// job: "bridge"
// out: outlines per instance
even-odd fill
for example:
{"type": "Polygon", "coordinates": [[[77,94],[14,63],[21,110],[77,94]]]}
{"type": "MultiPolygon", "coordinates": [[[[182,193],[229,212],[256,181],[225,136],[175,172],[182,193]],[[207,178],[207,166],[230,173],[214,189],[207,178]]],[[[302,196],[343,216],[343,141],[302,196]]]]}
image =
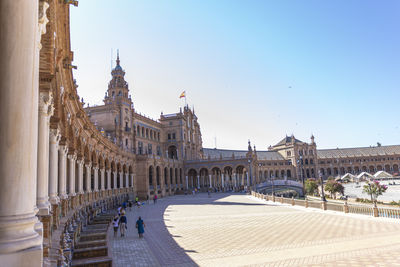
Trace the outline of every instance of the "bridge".
{"type": "Polygon", "coordinates": [[[271,181],[266,181],[257,185],[256,188],[257,192],[268,194],[272,193],[274,190],[275,194],[282,194],[292,192],[296,192],[299,196],[303,196],[303,187],[302,183],[297,181],[291,180],[274,180],[273,182],[271,181]]]}

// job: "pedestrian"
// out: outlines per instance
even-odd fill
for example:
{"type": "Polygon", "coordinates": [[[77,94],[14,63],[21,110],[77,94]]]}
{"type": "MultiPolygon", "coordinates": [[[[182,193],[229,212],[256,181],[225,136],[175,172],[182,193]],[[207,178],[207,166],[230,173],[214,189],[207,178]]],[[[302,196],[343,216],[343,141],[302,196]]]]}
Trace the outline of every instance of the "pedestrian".
{"type": "Polygon", "coordinates": [[[127,206],[127,204],[125,200],[122,205],[122,208],[125,210],[127,206]]]}
{"type": "Polygon", "coordinates": [[[146,200],[147,204],[149,204],[149,195],[147,195],[147,199],[146,200]]]}
{"type": "Polygon", "coordinates": [[[114,236],[115,237],[117,237],[118,230],[119,224],[119,216],[116,215],[114,218],[112,224],[113,222],[114,236]]]}
{"type": "Polygon", "coordinates": [[[136,227],[138,230],[139,238],[142,238],[143,236],[145,225],[144,221],[140,218],[142,217],[139,217],[136,223],[136,227]]]}
{"type": "Polygon", "coordinates": [[[139,199],[137,195],[135,199],[135,204],[137,205],[139,201],[139,199]]]}
{"type": "Polygon", "coordinates": [[[132,211],[132,205],[133,205],[131,200],[130,199],[128,203],[129,209],[129,211],[132,211]]]}
{"type": "Polygon", "coordinates": [[[157,194],[155,194],[154,197],[153,202],[154,200],[154,204],[156,204],[158,196],[157,198],[157,194]]]}
{"type": "Polygon", "coordinates": [[[118,216],[122,216],[121,215],[122,206],[119,206],[117,210],[118,212],[118,216]]]}
{"type": "Polygon", "coordinates": [[[120,227],[121,237],[124,237],[127,229],[127,217],[125,215],[125,211],[122,211],[121,216],[119,219],[120,225],[119,225],[120,227]]]}

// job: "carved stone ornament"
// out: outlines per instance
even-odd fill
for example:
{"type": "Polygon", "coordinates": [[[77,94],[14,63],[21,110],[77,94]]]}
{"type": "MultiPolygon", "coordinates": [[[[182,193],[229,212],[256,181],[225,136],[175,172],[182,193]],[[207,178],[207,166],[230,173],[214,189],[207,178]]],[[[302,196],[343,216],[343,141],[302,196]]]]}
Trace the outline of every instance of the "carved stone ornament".
{"type": "Polygon", "coordinates": [[[39,93],[39,112],[47,116],[49,116],[53,114],[53,104],[52,106],[53,101],[53,97],[51,92],[43,92],[43,91],[39,93]]]}
{"type": "Polygon", "coordinates": [[[46,26],[49,21],[47,17],[46,12],[49,7],[49,5],[46,1],[40,0],[39,3],[39,9],[38,28],[38,42],[39,42],[38,46],[40,50],[42,48],[41,41],[41,35],[46,33],[46,26]]]}

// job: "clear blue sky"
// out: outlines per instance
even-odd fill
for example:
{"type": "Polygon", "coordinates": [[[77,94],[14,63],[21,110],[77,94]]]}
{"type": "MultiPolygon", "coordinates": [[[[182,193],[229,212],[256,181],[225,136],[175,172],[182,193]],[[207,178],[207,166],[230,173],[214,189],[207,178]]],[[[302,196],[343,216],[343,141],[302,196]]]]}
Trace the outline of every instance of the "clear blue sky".
{"type": "Polygon", "coordinates": [[[219,148],[246,149],[248,139],[255,143],[258,150],[263,150],[279,141],[287,134],[307,142],[314,133],[319,148],[370,146],[380,142],[384,145],[400,144],[400,113],[398,108],[400,100],[400,1],[337,0],[331,1],[309,0],[262,0],[238,1],[232,0],[164,1],[82,0],[77,8],[71,6],[71,40],[75,63],[79,69],[73,72],[79,86],[78,93],[90,104],[101,104],[110,79],[111,49],[120,50],[121,64],[125,70],[136,110],[156,119],[160,114],[177,112],[184,102],[177,97],[186,89],[188,104],[195,108],[201,126],[204,147],[214,147],[214,136],[219,148]]]}

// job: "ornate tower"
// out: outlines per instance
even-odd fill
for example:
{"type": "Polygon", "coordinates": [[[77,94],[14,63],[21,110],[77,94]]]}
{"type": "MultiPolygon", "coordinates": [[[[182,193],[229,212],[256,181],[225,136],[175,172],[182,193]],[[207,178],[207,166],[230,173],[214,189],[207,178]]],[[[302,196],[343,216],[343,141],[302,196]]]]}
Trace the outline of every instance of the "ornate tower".
{"type": "Polygon", "coordinates": [[[108,88],[104,100],[105,106],[109,106],[109,110],[113,110],[114,118],[114,130],[111,136],[115,139],[116,144],[128,150],[132,150],[134,147],[133,133],[132,129],[133,123],[133,107],[131,97],[129,94],[129,88],[128,83],[124,80],[125,73],[120,64],[119,52],[117,52],[117,57],[116,64],[115,68],[111,72],[112,78],[109,83],[108,88]]]}

